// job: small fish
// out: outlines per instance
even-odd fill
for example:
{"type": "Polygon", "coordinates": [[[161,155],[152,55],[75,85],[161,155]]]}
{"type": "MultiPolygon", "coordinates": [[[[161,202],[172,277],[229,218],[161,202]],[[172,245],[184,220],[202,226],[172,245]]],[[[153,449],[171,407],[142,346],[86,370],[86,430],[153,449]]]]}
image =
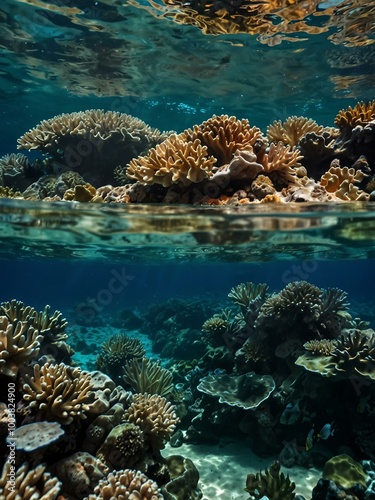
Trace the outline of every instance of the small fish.
{"type": "Polygon", "coordinates": [[[332,424],[328,423],[324,425],[319,433],[318,432],[317,438],[318,440],[321,439],[325,440],[334,435],[334,429],[332,428],[332,424]]]}
{"type": "Polygon", "coordinates": [[[288,403],[280,417],[280,423],[286,425],[291,425],[295,423],[298,419],[301,413],[301,410],[299,406],[299,402],[298,400],[295,404],[289,403],[288,403]]]}
{"type": "Polygon", "coordinates": [[[306,439],[305,447],[306,451],[308,451],[312,449],[314,441],[314,435],[315,431],[313,427],[309,432],[306,439]]]}

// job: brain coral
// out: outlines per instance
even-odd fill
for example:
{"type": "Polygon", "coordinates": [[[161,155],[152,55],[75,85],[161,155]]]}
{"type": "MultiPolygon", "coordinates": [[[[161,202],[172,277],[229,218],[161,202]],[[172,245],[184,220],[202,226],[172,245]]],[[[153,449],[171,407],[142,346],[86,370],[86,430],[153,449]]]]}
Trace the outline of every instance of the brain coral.
{"type": "Polygon", "coordinates": [[[86,419],[86,412],[90,410],[94,396],[89,374],[84,372],[79,368],[73,368],[62,363],[57,365],[46,364],[42,366],[35,364],[33,371],[33,375],[24,374],[21,378],[21,390],[24,400],[27,404],[28,411],[35,415],[37,420],[56,420],[63,424],[69,424],[76,418],[86,419]]]}

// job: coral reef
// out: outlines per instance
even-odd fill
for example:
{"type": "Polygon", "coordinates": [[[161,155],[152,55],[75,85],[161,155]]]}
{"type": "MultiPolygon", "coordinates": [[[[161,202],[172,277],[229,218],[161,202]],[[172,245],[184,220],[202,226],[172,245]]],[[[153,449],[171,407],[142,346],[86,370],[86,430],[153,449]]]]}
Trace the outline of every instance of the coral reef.
{"type": "Polygon", "coordinates": [[[38,150],[51,154],[54,161],[66,170],[75,171],[83,176],[85,180],[97,186],[113,182],[113,171],[116,166],[128,163],[132,158],[141,154],[165,139],[169,133],[162,133],[157,129],[153,129],[140,119],[118,112],[91,109],[84,111],[58,115],[48,120],[43,120],[34,128],[30,130],[18,139],[18,149],[38,150]],[[105,162],[106,169],[101,168],[105,162]]]}
{"type": "Polygon", "coordinates": [[[134,359],[141,359],[145,354],[145,350],[142,344],[138,339],[130,337],[124,334],[110,336],[103,344],[100,352],[96,360],[97,368],[110,376],[114,380],[120,379],[123,374],[123,367],[128,360],[134,359]]]}
{"type": "Polygon", "coordinates": [[[128,498],[132,498],[142,500],[163,500],[163,496],[160,491],[157,484],[153,481],[147,478],[142,472],[129,469],[117,471],[114,473],[109,473],[107,477],[99,482],[98,486],[95,487],[94,494],[88,496],[83,500],[100,500],[128,498]]]}
{"type": "Polygon", "coordinates": [[[47,472],[45,472],[46,464],[40,464],[34,469],[30,470],[27,463],[23,464],[15,470],[13,466],[7,461],[3,468],[2,474],[0,478],[0,493],[5,500],[19,499],[26,500],[55,500],[60,490],[61,484],[57,478],[53,477],[47,472]],[[10,481],[9,477],[16,478],[10,481]]]}
{"type": "Polygon", "coordinates": [[[37,329],[33,328],[28,321],[16,321],[11,323],[6,316],[0,316],[0,372],[8,376],[13,377],[17,375],[19,369],[24,363],[37,356],[39,352],[40,344],[42,337],[37,329]]]}
{"type": "Polygon", "coordinates": [[[125,421],[136,424],[143,432],[148,443],[153,450],[157,451],[163,449],[166,443],[172,435],[179,420],[175,413],[174,406],[163,397],[159,395],[139,394],[135,395],[131,404],[125,411],[124,416],[125,421]]]}
{"type": "Polygon", "coordinates": [[[173,388],[173,377],[171,372],[167,369],[160,366],[160,364],[149,359],[143,357],[139,365],[138,359],[134,358],[124,364],[124,370],[125,374],[123,378],[126,383],[131,386],[134,391],[138,393],[159,394],[157,395],[165,396],[171,392],[173,388]]]}
{"type": "Polygon", "coordinates": [[[245,491],[251,494],[251,498],[259,499],[265,496],[271,500],[291,500],[295,498],[295,483],[289,480],[289,475],[285,476],[284,473],[280,473],[280,463],[276,461],[271,464],[269,468],[262,472],[254,474],[252,473],[248,474],[246,481],[246,486],[245,491]]]}
{"type": "Polygon", "coordinates": [[[218,397],[220,403],[225,403],[232,406],[237,406],[246,409],[256,409],[261,403],[267,399],[275,388],[275,382],[271,376],[260,376],[252,372],[239,376],[222,374],[220,375],[208,375],[202,378],[197,388],[200,391],[214,397],[218,397]]]}
{"type": "Polygon", "coordinates": [[[97,458],[107,465],[116,470],[135,467],[141,461],[145,453],[143,432],[137,425],[130,423],[124,423],[114,427],[106,438],[104,442],[96,453],[97,458]]]}
{"type": "Polygon", "coordinates": [[[26,411],[31,413],[38,420],[56,420],[64,424],[69,424],[76,418],[86,419],[86,412],[90,410],[94,396],[89,374],[84,372],[79,368],[73,368],[64,364],[54,365],[47,363],[41,367],[39,364],[34,364],[32,376],[26,373],[21,376],[21,390],[26,407],[26,411]]]}

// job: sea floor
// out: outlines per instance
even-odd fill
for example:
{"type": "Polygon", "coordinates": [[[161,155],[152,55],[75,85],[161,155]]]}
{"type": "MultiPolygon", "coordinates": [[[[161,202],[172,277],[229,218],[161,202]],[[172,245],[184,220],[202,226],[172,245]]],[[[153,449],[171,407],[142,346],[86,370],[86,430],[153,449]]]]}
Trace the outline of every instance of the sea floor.
{"type": "MultiPolygon", "coordinates": [[[[161,452],[165,456],[178,454],[190,459],[198,469],[200,476],[199,485],[203,494],[203,500],[221,499],[226,500],[245,500],[250,497],[244,490],[246,483],[246,478],[249,473],[255,473],[268,467],[277,457],[260,458],[253,453],[245,443],[237,441],[223,440],[218,446],[185,444],[177,448],[173,448],[169,445],[161,452]]],[[[303,495],[306,499],[310,499],[312,490],[316,485],[321,476],[322,472],[314,468],[308,469],[296,466],[289,469],[282,467],[283,474],[289,474],[290,479],[296,483],[296,494],[303,495]]]]}

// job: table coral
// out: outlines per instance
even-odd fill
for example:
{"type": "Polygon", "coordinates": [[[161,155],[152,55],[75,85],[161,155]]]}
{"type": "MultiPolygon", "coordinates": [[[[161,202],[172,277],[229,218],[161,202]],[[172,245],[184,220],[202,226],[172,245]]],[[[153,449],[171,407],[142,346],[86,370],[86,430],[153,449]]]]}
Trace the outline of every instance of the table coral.
{"type": "Polygon", "coordinates": [[[264,401],[268,398],[275,388],[275,383],[271,375],[258,375],[254,372],[250,372],[242,375],[230,375],[224,374],[218,375],[212,374],[202,378],[197,388],[200,391],[214,397],[219,398],[219,403],[225,403],[231,406],[237,406],[246,409],[255,409],[264,401]]]}
{"type": "Polygon", "coordinates": [[[22,464],[15,472],[15,481],[8,480],[11,473],[11,466],[8,461],[4,466],[2,474],[0,478],[0,497],[6,500],[22,499],[23,500],[55,500],[61,488],[61,484],[58,479],[45,472],[46,464],[41,464],[34,469],[29,470],[29,467],[27,463],[22,464]]]}
{"type": "Polygon", "coordinates": [[[124,420],[138,425],[143,432],[152,449],[158,451],[164,448],[166,442],[169,440],[175,429],[179,419],[176,415],[174,406],[163,397],[159,395],[139,394],[135,395],[131,404],[125,411],[124,416],[124,420]]]}
{"type": "Polygon", "coordinates": [[[143,500],[163,500],[163,497],[157,484],[153,481],[147,478],[142,472],[129,469],[125,469],[113,473],[109,473],[107,477],[99,482],[98,486],[95,487],[94,492],[83,500],[113,500],[117,499],[121,500],[125,498],[143,500]]]}
{"type": "Polygon", "coordinates": [[[40,343],[43,337],[38,330],[32,327],[28,321],[16,321],[13,323],[5,316],[0,316],[0,372],[10,377],[16,377],[18,371],[22,365],[38,355],[40,348],[40,343]]]}
{"type": "Polygon", "coordinates": [[[37,364],[33,366],[33,375],[25,374],[21,376],[21,391],[23,395],[23,400],[27,403],[27,407],[31,414],[33,414],[37,420],[56,420],[64,424],[69,424],[76,418],[85,419],[94,398],[90,379],[90,375],[79,368],[73,368],[64,364],[54,365],[47,363],[41,366],[37,364]]]}

